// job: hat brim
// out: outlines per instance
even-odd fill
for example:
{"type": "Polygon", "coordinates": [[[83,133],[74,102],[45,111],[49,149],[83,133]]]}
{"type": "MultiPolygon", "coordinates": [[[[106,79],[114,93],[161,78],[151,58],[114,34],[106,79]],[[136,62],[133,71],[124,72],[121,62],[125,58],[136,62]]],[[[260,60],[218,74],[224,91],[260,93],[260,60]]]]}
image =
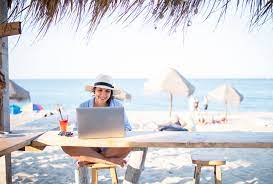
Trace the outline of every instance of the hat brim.
{"type": "Polygon", "coordinates": [[[92,92],[93,92],[95,87],[104,88],[105,89],[109,89],[113,91],[113,95],[117,95],[121,93],[121,91],[120,90],[116,88],[112,88],[107,86],[101,85],[91,86],[93,85],[86,85],[85,87],[85,91],[92,92]]]}

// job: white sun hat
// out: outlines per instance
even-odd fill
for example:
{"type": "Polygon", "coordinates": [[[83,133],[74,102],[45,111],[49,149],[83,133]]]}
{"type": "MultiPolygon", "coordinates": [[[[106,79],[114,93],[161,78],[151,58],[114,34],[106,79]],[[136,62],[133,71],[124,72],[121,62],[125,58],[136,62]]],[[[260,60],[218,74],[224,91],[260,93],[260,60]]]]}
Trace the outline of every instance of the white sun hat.
{"type": "Polygon", "coordinates": [[[95,80],[93,85],[86,85],[85,88],[86,91],[93,92],[94,88],[97,87],[107,89],[113,90],[113,94],[116,95],[120,93],[121,92],[120,89],[119,89],[115,87],[114,86],[113,80],[111,76],[103,74],[99,74],[95,79],[95,80]]]}

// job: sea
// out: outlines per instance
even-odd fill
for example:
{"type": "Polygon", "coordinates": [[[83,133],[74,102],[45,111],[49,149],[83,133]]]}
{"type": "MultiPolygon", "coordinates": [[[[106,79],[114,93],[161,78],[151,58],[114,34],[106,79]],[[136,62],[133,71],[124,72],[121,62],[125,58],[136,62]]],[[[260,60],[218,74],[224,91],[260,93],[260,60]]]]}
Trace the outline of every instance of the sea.
{"type": "MultiPolygon", "coordinates": [[[[210,91],[223,84],[229,84],[238,90],[244,97],[240,105],[228,105],[228,111],[247,112],[273,112],[273,79],[187,79],[195,88],[194,97],[198,98],[201,111],[203,107],[203,99],[210,91]]],[[[30,92],[31,100],[32,103],[41,105],[47,110],[54,110],[56,107],[61,105],[64,109],[68,110],[75,109],[82,102],[89,99],[91,94],[85,91],[84,90],[84,86],[88,84],[93,84],[94,79],[14,79],[15,82],[30,92]]],[[[123,101],[126,110],[135,111],[164,111],[168,110],[170,103],[169,94],[165,92],[155,92],[151,94],[146,94],[144,91],[144,84],[148,79],[115,79],[115,83],[129,93],[130,93],[132,97],[131,101],[123,101]]],[[[188,111],[189,107],[189,101],[188,97],[180,96],[173,96],[173,111],[188,111]]],[[[208,111],[225,111],[226,107],[223,103],[219,102],[209,101],[208,111]]],[[[22,106],[25,104],[18,104],[22,106]]]]}

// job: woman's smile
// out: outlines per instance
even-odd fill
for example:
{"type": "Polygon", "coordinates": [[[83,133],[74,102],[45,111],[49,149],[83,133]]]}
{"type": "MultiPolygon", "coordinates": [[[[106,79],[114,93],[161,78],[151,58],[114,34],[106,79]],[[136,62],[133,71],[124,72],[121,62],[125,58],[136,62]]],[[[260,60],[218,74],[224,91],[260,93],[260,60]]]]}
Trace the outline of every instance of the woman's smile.
{"type": "Polygon", "coordinates": [[[97,89],[96,87],[94,92],[95,96],[95,104],[93,105],[98,106],[107,106],[107,101],[111,96],[111,91],[110,89],[106,89],[97,87],[97,89]]]}

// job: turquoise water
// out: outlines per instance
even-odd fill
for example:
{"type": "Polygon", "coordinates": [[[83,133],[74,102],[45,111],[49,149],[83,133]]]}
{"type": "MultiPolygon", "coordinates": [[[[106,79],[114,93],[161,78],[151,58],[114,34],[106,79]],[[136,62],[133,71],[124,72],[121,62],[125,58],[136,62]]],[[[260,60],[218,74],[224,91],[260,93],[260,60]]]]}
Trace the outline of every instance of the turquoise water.
{"type": "MultiPolygon", "coordinates": [[[[14,81],[29,91],[31,95],[31,99],[33,103],[39,103],[49,110],[54,109],[57,104],[61,104],[66,109],[72,109],[78,106],[83,101],[87,100],[90,94],[84,91],[84,86],[89,83],[92,83],[92,79],[19,79],[14,81]]],[[[251,111],[260,112],[258,111],[273,112],[273,79],[188,79],[196,88],[194,96],[198,97],[202,109],[203,96],[218,86],[224,83],[230,84],[238,90],[245,97],[240,106],[234,106],[229,108],[230,111],[241,111],[239,112],[251,111]]],[[[155,93],[152,95],[144,95],[144,83],[147,79],[119,79],[114,81],[133,96],[131,103],[127,102],[124,104],[127,110],[137,110],[146,111],[150,110],[157,111],[168,110],[169,102],[168,94],[161,92],[155,93]]],[[[174,96],[173,109],[176,111],[188,111],[188,99],[185,97],[174,96]]],[[[223,104],[214,102],[209,102],[209,110],[214,111],[221,111],[225,110],[225,106],[223,104]]]]}

